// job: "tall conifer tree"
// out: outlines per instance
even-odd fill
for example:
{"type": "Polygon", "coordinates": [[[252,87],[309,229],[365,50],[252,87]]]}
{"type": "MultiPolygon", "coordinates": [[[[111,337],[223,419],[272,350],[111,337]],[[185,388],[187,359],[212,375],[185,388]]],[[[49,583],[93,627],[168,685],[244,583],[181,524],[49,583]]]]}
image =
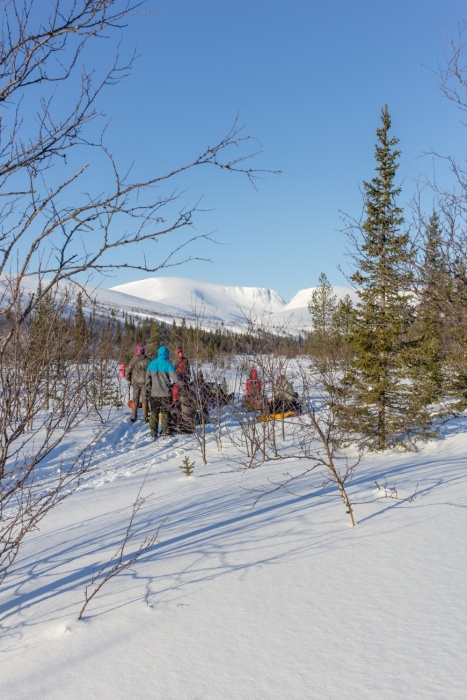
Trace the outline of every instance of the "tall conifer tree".
{"type": "Polygon", "coordinates": [[[325,273],[321,273],[319,279],[319,285],[312,293],[310,301],[308,303],[308,310],[311,316],[313,325],[313,330],[316,336],[326,338],[332,333],[333,318],[337,307],[337,298],[330,283],[325,273]]]}
{"type": "Polygon", "coordinates": [[[348,319],[351,314],[352,304],[348,296],[342,300],[338,299],[325,273],[321,273],[318,286],[312,293],[308,306],[313,326],[312,331],[307,341],[307,350],[310,354],[315,369],[322,373],[328,373],[327,383],[329,391],[331,391],[331,384],[335,384],[336,376],[331,376],[335,370],[342,371],[346,365],[348,355],[347,351],[348,319]]]}
{"type": "Polygon", "coordinates": [[[308,306],[308,310],[310,314],[312,322],[312,333],[308,343],[308,349],[315,360],[322,369],[325,369],[330,358],[332,350],[332,345],[334,337],[334,316],[336,312],[337,304],[337,298],[330,283],[325,273],[321,273],[319,280],[319,284],[312,293],[308,306]]]}
{"type": "Polygon", "coordinates": [[[425,243],[423,253],[423,261],[418,288],[417,320],[418,343],[413,355],[413,362],[419,397],[428,403],[437,401],[443,397],[445,386],[444,370],[446,353],[446,320],[452,288],[452,282],[442,247],[442,234],[438,212],[433,212],[425,229],[425,243]]]}
{"type": "Polygon", "coordinates": [[[358,301],[352,319],[350,336],[353,349],[353,357],[344,381],[352,396],[352,410],[346,416],[350,426],[361,434],[372,449],[382,450],[404,442],[411,433],[419,431],[428,419],[424,410],[415,400],[416,390],[411,381],[410,362],[411,345],[409,341],[413,315],[413,304],[405,292],[406,273],[408,257],[408,235],[401,231],[403,223],[402,209],[396,204],[401,189],[394,184],[400,152],[396,148],[398,139],[389,135],[391,121],[387,106],[381,112],[381,126],[377,130],[377,142],[375,150],[376,174],[370,182],[364,182],[366,218],[360,230],[361,240],[356,245],[354,256],[357,268],[352,278],[357,287],[358,301]]]}
{"type": "Polygon", "coordinates": [[[81,355],[83,361],[87,361],[89,357],[89,334],[83,308],[82,295],[80,291],[77,296],[74,318],[74,324],[72,336],[75,350],[81,355]]]}
{"type": "Polygon", "coordinates": [[[467,409],[467,286],[467,262],[459,255],[454,262],[451,272],[451,282],[448,314],[446,321],[448,327],[446,334],[447,356],[446,360],[448,377],[447,381],[448,395],[455,400],[454,408],[463,411],[467,409]]]}

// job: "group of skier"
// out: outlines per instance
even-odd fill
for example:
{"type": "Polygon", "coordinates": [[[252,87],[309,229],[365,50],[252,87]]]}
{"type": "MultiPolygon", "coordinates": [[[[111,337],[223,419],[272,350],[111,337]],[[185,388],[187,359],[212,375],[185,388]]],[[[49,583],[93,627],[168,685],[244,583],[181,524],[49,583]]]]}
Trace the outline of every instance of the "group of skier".
{"type": "Polygon", "coordinates": [[[136,422],[139,407],[141,405],[143,420],[149,423],[151,435],[155,438],[160,434],[169,435],[175,432],[184,433],[193,432],[194,428],[197,401],[194,388],[190,382],[191,374],[188,359],[184,356],[182,348],[176,348],[177,359],[173,365],[169,360],[169,349],[165,346],[160,346],[157,353],[157,357],[151,360],[147,356],[144,346],[137,346],[136,353],[126,369],[126,376],[129,386],[133,386],[133,393],[131,421],[136,422]]]}
{"type": "MultiPolygon", "coordinates": [[[[181,347],[176,348],[176,359],[173,364],[169,359],[169,350],[164,344],[158,348],[157,357],[152,360],[148,357],[144,346],[138,345],[134,356],[127,367],[123,370],[129,385],[133,387],[133,397],[129,404],[131,408],[131,422],[136,422],[138,414],[138,408],[141,407],[143,420],[149,424],[151,434],[155,439],[159,435],[170,435],[174,433],[192,433],[197,423],[209,420],[208,408],[211,400],[222,405],[233,401],[233,394],[227,394],[226,389],[218,385],[210,385],[205,382],[202,372],[198,371],[192,382],[190,364],[181,347]]],[[[301,412],[300,403],[292,385],[282,373],[274,386],[274,394],[271,401],[266,398],[256,369],[252,369],[246,383],[243,407],[250,411],[260,411],[264,414],[282,414],[288,412],[301,412]]]]}

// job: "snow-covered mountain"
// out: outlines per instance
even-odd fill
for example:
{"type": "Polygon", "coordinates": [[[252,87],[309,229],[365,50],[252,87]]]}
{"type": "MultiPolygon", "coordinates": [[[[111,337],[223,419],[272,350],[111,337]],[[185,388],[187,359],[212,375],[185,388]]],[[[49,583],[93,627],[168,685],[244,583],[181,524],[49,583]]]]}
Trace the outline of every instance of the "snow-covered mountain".
{"type": "MultiPolygon", "coordinates": [[[[274,330],[283,329],[292,333],[307,329],[311,325],[307,306],[315,287],[299,290],[288,304],[275,290],[253,287],[228,286],[175,277],[156,277],[113,287],[108,293],[117,293],[134,299],[133,305],[142,308],[148,303],[157,305],[165,317],[172,316],[177,321],[182,320],[199,319],[203,325],[218,325],[222,323],[225,327],[242,329],[247,325],[248,320],[257,321],[274,330]]],[[[335,287],[334,292],[339,299],[348,294],[355,300],[355,292],[349,287],[335,287]]]]}
{"type": "Polygon", "coordinates": [[[251,314],[256,315],[273,314],[283,310],[285,302],[277,292],[255,287],[235,287],[214,284],[176,277],[156,277],[113,287],[112,291],[128,294],[132,296],[173,307],[178,307],[185,317],[210,320],[213,324],[224,322],[243,325],[245,321],[251,314]]]}
{"type": "MultiPolygon", "coordinates": [[[[94,299],[100,312],[107,315],[112,310],[118,318],[126,314],[142,317],[150,317],[162,322],[170,323],[174,320],[179,324],[184,318],[188,324],[196,322],[203,327],[215,328],[220,326],[233,330],[244,330],[250,321],[274,331],[296,334],[310,329],[310,318],[307,306],[315,287],[299,290],[288,303],[275,291],[262,288],[220,285],[177,277],[156,277],[116,286],[110,289],[88,285],[84,289],[89,300],[94,299]]],[[[355,300],[355,293],[351,287],[334,286],[334,292],[339,299],[348,294],[355,300]]],[[[23,285],[25,293],[32,293],[38,285],[35,278],[25,278],[23,285]]],[[[6,287],[6,278],[0,276],[0,286],[6,287]]],[[[71,283],[62,283],[63,288],[71,283]]]]}

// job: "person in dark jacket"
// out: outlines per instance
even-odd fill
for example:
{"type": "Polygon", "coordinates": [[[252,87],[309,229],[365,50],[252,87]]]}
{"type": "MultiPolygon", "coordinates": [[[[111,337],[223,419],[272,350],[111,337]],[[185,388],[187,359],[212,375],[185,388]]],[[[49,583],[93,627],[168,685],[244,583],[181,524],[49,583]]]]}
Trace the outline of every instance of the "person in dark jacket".
{"type": "Polygon", "coordinates": [[[193,433],[195,428],[196,408],[196,399],[192,385],[184,381],[183,386],[172,385],[172,401],[171,414],[173,421],[173,429],[178,433],[193,433]]]}
{"type": "Polygon", "coordinates": [[[286,376],[282,374],[278,378],[277,382],[274,388],[274,398],[270,405],[270,412],[272,413],[301,412],[301,406],[298,400],[298,393],[294,391],[293,387],[290,381],[287,380],[286,376]]]}
{"type": "Polygon", "coordinates": [[[136,422],[139,404],[141,402],[143,421],[148,422],[148,404],[146,388],[146,374],[148,365],[150,361],[146,355],[144,346],[137,346],[135,355],[130,362],[126,370],[126,376],[129,386],[133,386],[133,398],[132,405],[131,422],[136,422]]]}
{"type": "Polygon", "coordinates": [[[172,433],[172,429],[170,417],[170,409],[172,402],[172,385],[175,384],[182,386],[183,382],[177,377],[174,366],[169,360],[169,349],[165,346],[161,346],[158,350],[157,358],[151,361],[147,367],[146,378],[146,386],[149,396],[151,411],[149,423],[151,435],[156,438],[158,434],[158,425],[160,419],[162,435],[167,435],[172,433]]]}

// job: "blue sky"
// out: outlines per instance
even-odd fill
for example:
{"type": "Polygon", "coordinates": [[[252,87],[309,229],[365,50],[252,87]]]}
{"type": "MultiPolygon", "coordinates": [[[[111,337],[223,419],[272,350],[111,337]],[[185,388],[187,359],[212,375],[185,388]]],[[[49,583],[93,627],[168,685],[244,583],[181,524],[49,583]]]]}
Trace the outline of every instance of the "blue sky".
{"type": "MultiPolygon", "coordinates": [[[[213,283],[274,289],[288,301],[300,289],[316,285],[322,271],[334,285],[347,283],[338,266],[348,266],[342,212],[358,217],[362,209],[361,182],[373,177],[375,134],[382,106],[387,102],[401,152],[398,182],[403,186],[402,206],[411,199],[418,176],[432,173],[433,158],[424,154],[434,151],[464,158],[466,130],[461,123],[462,113],[442,96],[434,70],[443,60],[448,35],[456,34],[466,4],[459,1],[409,0],[378,1],[278,0],[152,0],[146,5],[152,14],[132,19],[124,36],[124,52],[136,45],[139,57],[131,77],[105,94],[104,109],[112,118],[107,137],[121,163],[134,162],[134,172],[160,174],[187,161],[226,133],[238,112],[246,131],[260,139],[263,151],[254,163],[256,167],[282,171],[282,175],[266,175],[255,190],[245,179],[212,170],[194,171],[183,180],[187,201],[193,202],[203,195],[203,207],[210,210],[197,219],[195,234],[212,234],[219,244],[198,243],[191,252],[212,259],[212,263],[196,261],[157,274],[191,278],[213,283]]],[[[108,280],[106,287],[133,281],[138,275],[131,271],[108,280]]]]}

